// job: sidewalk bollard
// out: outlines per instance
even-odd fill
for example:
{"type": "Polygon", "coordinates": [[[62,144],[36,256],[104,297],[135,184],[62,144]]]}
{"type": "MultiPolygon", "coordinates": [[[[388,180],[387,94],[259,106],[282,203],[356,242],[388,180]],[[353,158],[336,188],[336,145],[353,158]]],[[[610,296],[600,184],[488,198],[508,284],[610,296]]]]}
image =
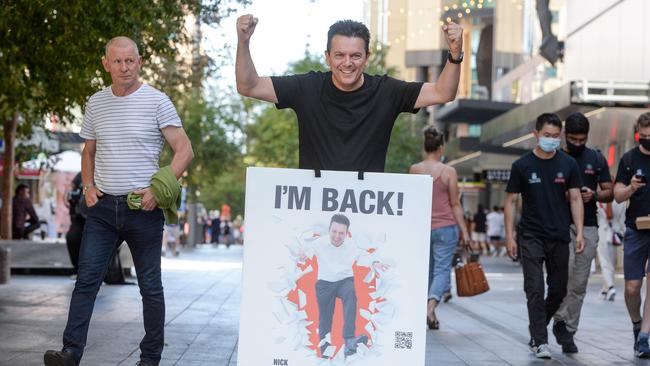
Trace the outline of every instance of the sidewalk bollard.
{"type": "Polygon", "coordinates": [[[11,249],[9,248],[0,247],[0,284],[7,284],[10,282],[11,266],[11,249]]]}

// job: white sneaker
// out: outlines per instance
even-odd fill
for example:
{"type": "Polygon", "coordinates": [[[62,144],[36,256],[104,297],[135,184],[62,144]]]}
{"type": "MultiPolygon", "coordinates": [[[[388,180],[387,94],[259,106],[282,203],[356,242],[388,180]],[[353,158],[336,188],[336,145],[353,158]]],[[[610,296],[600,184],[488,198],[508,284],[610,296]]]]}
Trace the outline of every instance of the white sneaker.
{"type": "Polygon", "coordinates": [[[551,357],[551,353],[548,344],[541,344],[541,345],[531,347],[534,349],[535,355],[538,358],[550,359],[551,357]]]}
{"type": "Polygon", "coordinates": [[[607,292],[606,297],[607,300],[609,301],[613,301],[615,300],[616,290],[614,287],[610,287],[607,292]]]}

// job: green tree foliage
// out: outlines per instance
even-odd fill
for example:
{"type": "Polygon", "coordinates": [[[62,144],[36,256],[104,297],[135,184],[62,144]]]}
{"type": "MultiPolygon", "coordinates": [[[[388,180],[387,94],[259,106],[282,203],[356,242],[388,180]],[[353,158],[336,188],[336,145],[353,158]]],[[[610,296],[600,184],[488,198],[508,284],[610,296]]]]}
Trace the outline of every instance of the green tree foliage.
{"type": "MultiPolygon", "coordinates": [[[[246,100],[248,111],[253,114],[254,122],[246,127],[248,153],[246,162],[251,165],[277,167],[287,167],[294,168],[298,167],[298,125],[295,113],[290,109],[279,110],[267,103],[246,100]]],[[[421,141],[420,134],[421,126],[412,116],[403,114],[399,116],[392,133],[388,153],[386,172],[408,172],[409,166],[420,159],[421,141]]],[[[303,59],[290,64],[285,74],[292,74],[305,73],[312,70],[326,71],[328,68],[322,55],[311,54],[306,51],[303,59]]],[[[375,44],[372,50],[371,59],[365,72],[372,75],[379,74],[386,74],[394,77],[397,70],[393,67],[387,67],[385,61],[388,49],[375,44]]]]}
{"type": "Polygon", "coordinates": [[[144,59],[145,74],[154,76],[153,82],[164,89],[173,88],[188,82],[187,78],[165,72],[169,61],[176,63],[183,61],[178,57],[178,48],[192,44],[191,35],[185,31],[185,20],[188,14],[200,14],[201,18],[217,21],[232,11],[223,1],[213,1],[206,5],[201,4],[201,0],[159,0],[154,3],[146,0],[118,1],[73,1],[42,0],[38,1],[7,1],[0,9],[0,67],[3,71],[0,75],[0,115],[4,120],[17,112],[24,116],[27,123],[39,122],[46,113],[54,113],[65,120],[71,118],[71,110],[77,106],[83,106],[89,96],[103,86],[110,84],[110,77],[103,70],[99,59],[104,53],[104,45],[112,36],[127,35],[136,41],[144,59]]]}
{"type": "Polygon", "coordinates": [[[220,174],[209,181],[208,184],[203,184],[198,199],[207,209],[219,209],[224,204],[228,204],[231,208],[233,217],[239,214],[243,215],[244,211],[245,185],[245,178],[246,168],[241,155],[232,161],[232,166],[220,174]]]}
{"type": "Polygon", "coordinates": [[[422,156],[423,137],[421,132],[424,124],[414,116],[406,114],[401,114],[394,125],[388,150],[387,155],[385,171],[395,173],[408,173],[410,166],[415,163],[421,160],[422,156]]]}
{"type": "MultiPolygon", "coordinates": [[[[197,189],[202,190],[202,187],[211,187],[218,176],[223,172],[236,167],[236,162],[241,159],[240,147],[234,136],[240,130],[238,118],[239,113],[237,105],[216,105],[210,102],[206,102],[202,97],[184,99],[178,106],[178,111],[186,130],[187,135],[192,142],[195,157],[193,163],[188,169],[185,181],[190,189],[190,198],[195,198],[194,193],[197,189]]],[[[171,153],[167,153],[167,159],[171,159],[171,153]]]]}
{"type": "MultiPolygon", "coordinates": [[[[210,62],[204,58],[199,61],[206,67],[197,67],[179,57],[179,48],[189,48],[193,41],[192,36],[184,27],[187,14],[194,14],[208,24],[215,23],[232,12],[231,3],[247,3],[249,0],[161,0],[101,1],[87,0],[75,1],[39,0],[35,1],[4,1],[0,10],[0,110],[6,147],[3,186],[3,202],[10,202],[12,183],[14,130],[28,132],[32,125],[41,123],[47,114],[55,115],[64,123],[73,119],[74,108],[84,106],[88,97],[102,87],[110,84],[110,77],[103,71],[100,61],[106,41],[117,35],[125,35],[137,41],[144,60],[143,71],[148,81],[174,97],[189,89],[198,76],[188,79],[187,70],[210,71],[210,62]]],[[[2,238],[10,235],[11,206],[5,204],[2,209],[2,238]]]]}

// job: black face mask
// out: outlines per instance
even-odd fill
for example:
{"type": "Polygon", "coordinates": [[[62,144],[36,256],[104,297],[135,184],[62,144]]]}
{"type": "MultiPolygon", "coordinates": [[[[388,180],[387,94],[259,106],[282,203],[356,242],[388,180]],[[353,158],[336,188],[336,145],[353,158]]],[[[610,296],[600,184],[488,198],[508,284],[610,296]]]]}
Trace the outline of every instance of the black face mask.
{"type": "Polygon", "coordinates": [[[645,149],[650,151],[650,138],[640,138],[639,141],[640,145],[644,147],[644,149],[645,149]]]}
{"type": "Polygon", "coordinates": [[[576,145],[572,143],[567,140],[566,143],[567,149],[569,154],[573,156],[580,156],[584,151],[586,147],[587,146],[583,144],[581,145],[576,145]]]}

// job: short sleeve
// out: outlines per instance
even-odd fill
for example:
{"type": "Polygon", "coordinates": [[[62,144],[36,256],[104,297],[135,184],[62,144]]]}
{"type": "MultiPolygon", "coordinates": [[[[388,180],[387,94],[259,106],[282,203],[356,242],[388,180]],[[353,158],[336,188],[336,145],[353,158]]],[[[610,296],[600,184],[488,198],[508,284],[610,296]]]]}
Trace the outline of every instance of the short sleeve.
{"type": "Polygon", "coordinates": [[[625,153],[620,160],[616,177],[616,182],[619,183],[619,182],[628,185],[630,184],[632,175],[631,168],[629,162],[629,153],[625,153]]]}
{"type": "Polygon", "coordinates": [[[582,186],[582,181],[580,171],[580,169],[577,163],[574,159],[568,157],[567,161],[569,161],[570,167],[569,173],[568,187],[569,189],[576,188],[581,188],[582,186]]]}
{"type": "Polygon", "coordinates": [[[407,82],[389,77],[387,77],[387,82],[393,94],[392,98],[396,104],[397,109],[401,112],[415,113],[419,112],[419,108],[415,108],[415,104],[418,98],[423,85],[423,82],[407,82]]]}
{"type": "Polygon", "coordinates": [[[512,164],[510,176],[506,188],[506,192],[511,193],[522,193],[523,180],[522,173],[516,161],[512,164]]]}
{"type": "Polygon", "coordinates": [[[162,129],[169,126],[182,127],[182,123],[180,118],[177,112],[175,107],[171,101],[168,96],[163,94],[162,98],[161,98],[157,107],[156,114],[156,119],[158,123],[158,128],[162,129]]]}
{"type": "Polygon", "coordinates": [[[275,107],[279,109],[292,108],[296,107],[296,101],[300,94],[300,89],[301,91],[299,76],[295,75],[288,76],[272,76],[271,78],[275,93],[278,100],[275,107]]]}
{"type": "Polygon", "coordinates": [[[598,165],[600,169],[599,171],[598,182],[611,182],[612,179],[607,161],[604,156],[600,153],[597,153],[598,165]]]}
{"type": "Polygon", "coordinates": [[[84,114],[80,135],[83,138],[87,140],[96,140],[95,128],[94,124],[93,105],[93,99],[91,98],[87,104],[85,109],[84,114]]]}

